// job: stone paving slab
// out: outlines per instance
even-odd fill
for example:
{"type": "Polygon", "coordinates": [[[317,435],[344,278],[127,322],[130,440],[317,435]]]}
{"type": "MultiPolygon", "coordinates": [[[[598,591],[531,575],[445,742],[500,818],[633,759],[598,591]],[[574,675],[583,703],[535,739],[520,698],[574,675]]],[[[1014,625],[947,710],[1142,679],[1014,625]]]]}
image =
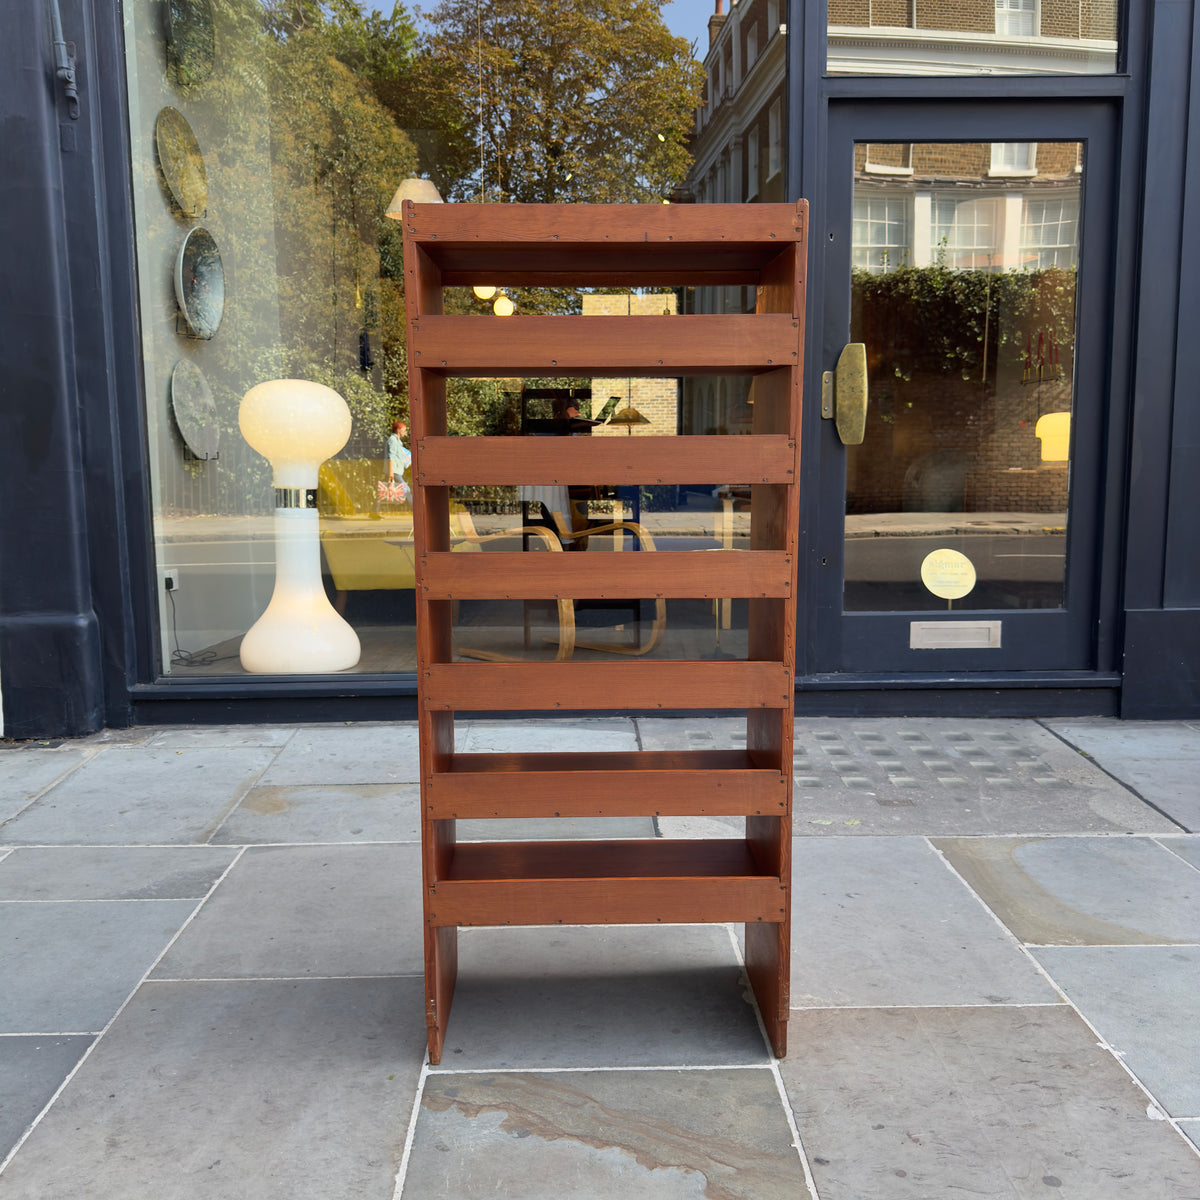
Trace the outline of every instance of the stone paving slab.
{"type": "Polygon", "coordinates": [[[463,753],[508,752],[555,752],[592,750],[599,752],[632,751],[638,749],[636,729],[630,718],[603,718],[585,719],[569,718],[558,721],[527,721],[465,720],[456,725],[456,750],[463,753]]]}
{"type": "Polygon", "coordinates": [[[420,841],[420,783],[400,784],[344,783],[340,784],[290,784],[253,787],[212,836],[213,844],[271,844],[420,841]]]}
{"type": "Polygon", "coordinates": [[[1200,1120],[1187,1120],[1179,1122],[1179,1128],[1192,1142],[1200,1151],[1200,1120]]]}
{"type": "Polygon", "coordinates": [[[1171,1115],[1200,1119],[1200,1020],[1196,1019],[1200,1002],[1200,947],[1122,947],[1048,948],[1033,951],[1036,957],[1080,1011],[1171,1115]]]}
{"type": "Polygon", "coordinates": [[[550,818],[460,820],[457,824],[457,837],[459,841],[521,841],[589,839],[648,839],[657,836],[653,817],[592,818],[550,818]]]}
{"type": "Polygon", "coordinates": [[[54,847],[50,848],[17,848],[0,862],[0,901],[156,900],[204,897],[236,856],[233,849],[201,847],[54,847]]]}
{"type": "MultiPolygon", "coordinates": [[[[798,835],[938,835],[1178,831],[1178,827],[1045,729],[1023,720],[874,719],[817,718],[796,720],[794,764],[794,832],[798,835]]],[[[745,746],[744,718],[701,718],[693,722],[668,719],[639,720],[638,727],[646,749],[740,748],[745,746]]]]}
{"type": "Polygon", "coordinates": [[[689,717],[683,718],[637,718],[636,724],[642,746],[646,750],[733,749],[744,749],[746,744],[746,721],[744,717],[689,717]]]}
{"type": "Polygon", "coordinates": [[[599,1200],[802,1200],[810,1195],[770,1071],[756,1070],[448,1074],[427,1079],[402,1196],[407,1200],[561,1200],[566,1196],[599,1200]]]}
{"type": "Polygon", "coordinates": [[[375,976],[423,973],[419,846],[413,845],[369,845],[248,848],[154,972],[155,979],[274,978],[317,976],[375,976]]]}
{"type": "Polygon", "coordinates": [[[923,838],[877,838],[795,839],[793,845],[792,1003],[795,1007],[1055,1003],[1059,997],[1012,938],[1000,927],[923,838]]]}
{"type": "Polygon", "coordinates": [[[0,1163],[4,1159],[47,1103],[93,1041],[91,1036],[54,1037],[36,1036],[0,1036],[0,1163]]]}
{"type": "Polygon", "coordinates": [[[768,1057],[727,929],[722,926],[469,928],[460,932],[458,980],[441,1065],[454,1069],[714,1065],[764,1063],[768,1057]]]}
{"type": "MultiPolygon", "coordinates": [[[[52,750],[23,746],[18,748],[0,750],[0,822],[8,821],[19,813],[41,792],[80,766],[91,757],[91,752],[80,747],[52,750]]],[[[0,841],[6,841],[7,830],[0,826],[0,841]]]]}
{"type": "Polygon", "coordinates": [[[102,1030],[197,906],[195,900],[165,900],[70,903],[0,903],[0,1033],[84,1033],[102,1030]]]}
{"type": "Polygon", "coordinates": [[[1200,1160],[1167,1121],[1147,1119],[1145,1095],[1067,1006],[990,1008],[830,1010],[793,1013],[790,1042],[805,1049],[779,1064],[821,1200],[920,1200],[965,1195],[1001,1200],[1037,1200],[1057,1196],[1094,1200],[1193,1200],[1200,1195],[1200,1160]]]}
{"type": "Polygon", "coordinates": [[[179,750],[135,745],[103,749],[0,829],[0,841],[25,845],[161,845],[206,841],[230,809],[258,779],[273,757],[274,751],[257,748],[210,750],[191,749],[179,750]]]}
{"type": "Polygon", "coordinates": [[[299,727],[284,747],[279,750],[272,764],[259,783],[266,786],[333,784],[386,784],[419,783],[420,775],[417,726],[415,722],[372,724],[350,724],[334,727],[299,727]]]}
{"type": "Polygon", "coordinates": [[[1102,767],[1119,778],[1190,831],[1200,831],[1200,731],[1188,724],[1172,722],[1133,722],[1099,718],[1044,721],[1047,727],[1091,757],[1102,767]]]}
{"type": "Polygon", "coordinates": [[[1155,840],[1198,870],[1200,868],[1200,836],[1187,837],[1182,835],[1177,837],[1163,837],[1155,840]]]}
{"type": "Polygon", "coordinates": [[[295,735],[295,728],[260,725],[234,725],[230,726],[166,727],[149,731],[148,744],[157,748],[179,749],[184,748],[279,747],[284,745],[295,735]]]}
{"type": "Polygon", "coordinates": [[[145,984],[8,1166],[1,1186],[6,1200],[85,1197],[142,1200],[391,1200],[421,1065],[424,1043],[422,984],[413,978],[256,982],[145,984]]]}
{"type": "Polygon", "coordinates": [[[1200,942],[1200,872],[1155,841],[1143,838],[1003,838],[937,839],[933,842],[966,881],[1023,943],[1043,945],[1123,945],[1200,942]]]}

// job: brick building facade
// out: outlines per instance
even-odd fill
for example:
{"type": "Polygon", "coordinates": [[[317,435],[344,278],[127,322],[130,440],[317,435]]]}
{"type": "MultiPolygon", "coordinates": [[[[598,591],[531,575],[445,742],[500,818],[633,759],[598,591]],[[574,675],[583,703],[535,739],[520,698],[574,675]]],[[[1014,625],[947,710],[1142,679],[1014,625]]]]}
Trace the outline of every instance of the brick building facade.
{"type": "Polygon", "coordinates": [[[1110,0],[828,0],[829,25],[907,28],[940,31],[991,33],[1017,33],[1017,27],[1026,36],[1115,40],[1117,35],[1117,5],[1110,0]]]}
{"type": "MultiPolygon", "coordinates": [[[[593,411],[599,411],[610,397],[619,397],[616,412],[630,405],[646,419],[647,423],[623,427],[619,424],[599,426],[592,430],[592,437],[619,436],[667,436],[679,432],[679,383],[678,379],[616,378],[593,378],[592,383],[593,411]]],[[[674,293],[642,294],[588,294],[583,296],[583,315],[674,315],[678,309],[678,299],[674,293]]]]}

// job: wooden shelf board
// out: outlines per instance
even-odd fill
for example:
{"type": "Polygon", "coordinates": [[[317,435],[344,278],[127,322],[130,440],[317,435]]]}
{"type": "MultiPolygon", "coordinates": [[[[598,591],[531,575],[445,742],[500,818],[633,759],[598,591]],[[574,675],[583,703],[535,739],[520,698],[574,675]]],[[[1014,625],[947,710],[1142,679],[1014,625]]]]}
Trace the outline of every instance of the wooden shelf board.
{"type": "Polygon", "coordinates": [[[651,751],[588,751],[454,753],[449,758],[445,769],[437,778],[455,774],[475,775],[484,773],[519,774],[527,772],[560,774],[570,772],[584,774],[598,770],[613,770],[663,773],[690,770],[779,772],[779,768],[768,761],[767,755],[744,749],[680,750],[651,751]]]}
{"type": "Polygon", "coordinates": [[[428,919],[432,925],[577,924],[632,923],[783,922],[788,906],[787,890],[778,878],[760,873],[745,842],[739,839],[707,839],[692,841],[612,841],[460,844],[456,846],[448,874],[429,888],[428,919]]]}
{"type": "Polygon", "coordinates": [[[430,895],[429,921],[434,926],[654,924],[783,922],[788,902],[786,892],[776,878],[696,877],[677,879],[516,880],[500,883],[468,881],[439,884],[430,895]]]}
{"type": "Polygon", "coordinates": [[[420,560],[421,593],[429,599],[589,599],[790,597],[795,570],[793,557],[782,552],[725,550],[672,551],[661,553],[590,552],[582,555],[539,551],[534,553],[515,551],[490,551],[485,554],[429,553],[420,560]]]}
{"type": "Polygon", "coordinates": [[[661,815],[788,815],[788,779],[781,769],[756,765],[748,752],[736,751],[715,751],[471,754],[453,756],[446,771],[432,774],[425,790],[425,815],[434,819],[482,819],[559,816],[566,817],[661,815]]]}
{"type": "MultiPolygon", "coordinates": [[[[493,275],[511,286],[575,289],[582,285],[593,287],[654,288],[757,286],[762,275],[754,251],[734,247],[719,259],[699,265],[680,263],[674,253],[648,253],[645,262],[657,265],[624,266],[617,260],[587,263],[583,269],[564,270],[558,257],[538,247],[525,251],[496,247],[489,258],[493,275]]],[[[472,287],[480,277],[480,270],[468,264],[466,256],[452,252],[446,256],[450,263],[443,272],[443,285],[472,287]]]]}
{"type": "Polygon", "coordinates": [[[654,661],[624,662],[486,663],[435,663],[427,665],[417,678],[423,711],[449,711],[655,710],[664,709],[791,709],[794,702],[792,673],[784,663],[773,661],[654,661]]]}
{"type": "Polygon", "coordinates": [[[432,315],[413,320],[411,331],[412,363],[419,369],[449,376],[504,375],[548,375],[669,377],[682,374],[697,375],[757,372],[799,364],[801,332],[799,322],[789,314],[736,314],[691,316],[514,316],[509,318],[432,315]]]}
{"type": "Polygon", "coordinates": [[[403,222],[407,237],[427,254],[448,285],[498,281],[522,286],[547,269],[576,283],[595,282],[589,275],[624,280],[628,272],[666,284],[702,269],[736,273],[739,282],[750,283],[784,250],[806,239],[806,213],[791,205],[571,205],[539,206],[540,212],[527,205],[459,205],[415,204],[404,207],[403,222]]]}
{"type": "Polygon", "coordinates": [[[721,435],[578,437],[425,437],[418,440],[414,456],[415,481],[421,486],[494,485],[605,484],[613,486],[729,482],[788,484],[795,482],[796,445],[785,433],[750,436],[721,435]]]}

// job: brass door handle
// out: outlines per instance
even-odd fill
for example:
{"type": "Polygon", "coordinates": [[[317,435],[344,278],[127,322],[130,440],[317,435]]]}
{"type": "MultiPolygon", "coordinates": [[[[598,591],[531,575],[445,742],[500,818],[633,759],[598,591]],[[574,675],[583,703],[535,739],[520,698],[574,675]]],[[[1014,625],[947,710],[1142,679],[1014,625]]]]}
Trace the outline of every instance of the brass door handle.
{"type": "Polygon", "coordinates": [[[868,394],[865,343],[849,343],[843,347],[834,372],[824,372],[822,379],[822,418],[834,419],[840,440],[847,445],[858,445],[864,441],[868,394]]]}

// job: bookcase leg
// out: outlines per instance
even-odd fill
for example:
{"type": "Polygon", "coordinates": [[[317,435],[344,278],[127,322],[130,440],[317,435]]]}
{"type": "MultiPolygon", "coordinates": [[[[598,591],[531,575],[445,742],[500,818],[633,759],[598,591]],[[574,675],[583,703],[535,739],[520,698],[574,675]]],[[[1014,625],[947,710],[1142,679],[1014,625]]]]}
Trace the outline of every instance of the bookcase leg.
{"type": "Polygon", "coordinates": [[[768,1039],[777,1058],[784,1058],[787,1051],[787,1026],[790,997],[790,931],[788,922],[778,923],[755,923],[746,925],[745,950],[746,971],[755,995],[768,1039]]]}
{"type": "Polygon", "coordinates": [[[457,973],[457,959],[458,955],[457,928],[453,926],[427,926],[425,942],[425,967],[426,1015],[430,1064],[436,1065],[440,1063],[448,1018],[452,1002],[457,973]]]}

